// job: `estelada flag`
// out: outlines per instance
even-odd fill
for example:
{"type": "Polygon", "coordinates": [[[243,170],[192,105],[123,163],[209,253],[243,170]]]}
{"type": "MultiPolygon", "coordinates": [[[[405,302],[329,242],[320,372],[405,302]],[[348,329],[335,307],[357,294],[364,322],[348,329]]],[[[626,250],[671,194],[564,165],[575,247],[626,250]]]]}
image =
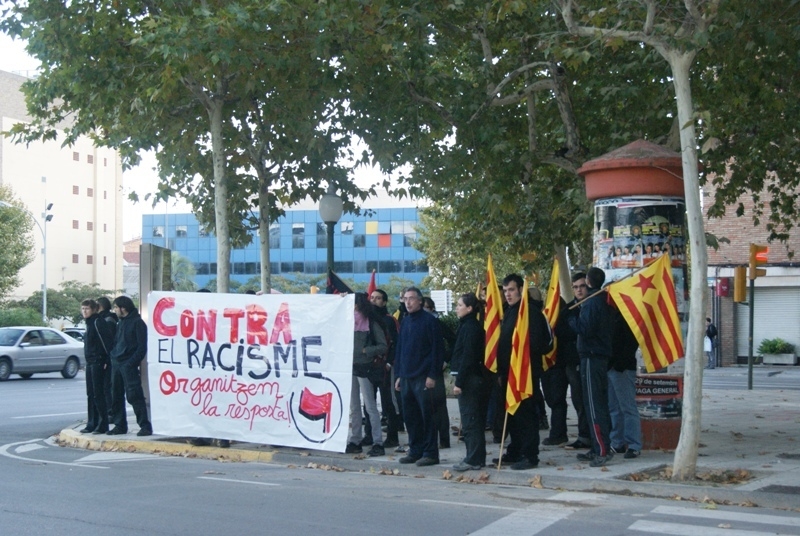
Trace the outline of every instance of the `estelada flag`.
{"type": "Polygon", "coordinates": [[[373,270],[371,276],[371,278],[366,292],[368,296],[372,296],[370,295],[375,291],[377,287],[376,282],[376,273],[374,269],[373,270]]]}
{"type": "Polygon", "coordinates": [[[516,323],[512,338],[512,349],[508,377],[506,397],[506,409],[508,413],[513,415],[523,400],[533,395],[532,383],[529,321],[528,283],[526,279],[521,292],[521,299],[516,323]]]}
{"type": "Polygon", "coordinates": [[[484,363],[487,369],[493,372],[497,372],[497,366],[496,362],[497,354],[497,349],[500,332],[500,326],[503,316],[502,300],[493,268],[492,257],[489,253],[487,264],[486,287],[486,304],[484,321],[485,339],[485,354],[484,363]]]}
{"type": "Polygon", "coordinates": [[[327,286],[326,293],[329,294],[346,294],[353,293],[353,290],[346,284],[341,280],[337,274],[331,270],[328,270],[327,286]]]}
{"type": "MultiPolygon", "coordinates": [[[[559,270],[559,263],[557,257],[554,262],[546,299],[543,312],[552,332],[554,333],[560,312],[560,293],[559,270]]],[[[557,338],[553,334],[553,349],[548,353],[542,356],[543,371],[546,371],[555,364],[557,353],[557,338]]]]}
{"type": "Polygon", "coordinates": [[[670,255],[662,255],[655,262],[624,280],[611,284],[606,289],[630,327],[640,346],[647,372],[655,372],[684,356],[682,333],[678,317],[675,289],[671,271],[670,255]]]}

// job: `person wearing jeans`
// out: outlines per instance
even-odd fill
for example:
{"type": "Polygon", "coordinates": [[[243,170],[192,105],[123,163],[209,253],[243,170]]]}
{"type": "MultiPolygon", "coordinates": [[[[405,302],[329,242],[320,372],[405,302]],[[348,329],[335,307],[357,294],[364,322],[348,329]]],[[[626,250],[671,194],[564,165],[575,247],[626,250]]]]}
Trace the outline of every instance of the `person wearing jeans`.
{"type": "Polygon", "coordinates": [[[636,402],[636,370],[637,364],[635,354],[638,347],[638,343],[626,321],[618,313],[615,318],[614,335],[612,342],[612,355],[609,361],[608,384],[609,411],[611,419],[611,427],[610,436],[611,448],[618,453],[624,453],[624,458],[629,459],[636,458],[640,455],[642,446],[640,418],[636,402]]]}

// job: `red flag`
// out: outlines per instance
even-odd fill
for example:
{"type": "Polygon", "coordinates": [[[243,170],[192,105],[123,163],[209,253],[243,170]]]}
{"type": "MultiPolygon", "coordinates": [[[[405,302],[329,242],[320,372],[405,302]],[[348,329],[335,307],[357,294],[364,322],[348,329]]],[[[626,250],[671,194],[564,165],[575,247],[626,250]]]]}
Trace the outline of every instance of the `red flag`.
{"type": "Polygon", "coordinates": [[[512,338],[512,351],[509,369],[506,397],[506,411],[513,415],[523,400],[533,395],[531,365],[528,293],[528,283],[526,279],[521,291],[521,300],[516,323],[512,338]]]}
{"type": "Polygon", "coordinates": [[[486,303],[484,322],[485,336],[485,359],[484,361],[486,368],[493,372],[497,371],[496,359],[497,355],[497,348],[500,332],[500,326],[503,316],[502,300],[493,268],[492,257],[489,253],[487,264],[486,303]]]}
{"type": "Polygon", "coordinates": [[[654,372],[683,357],[684,353],[681,327],[678,316],[675,289],[670,266],[670,256],[663,255],[653,263],[626,279],[610,285],[607,289],[609,295],[614,301],[634,334],[640,346],[645,364],[648,372],[654,372]]]}
{"type": "Polygon", "coordinates": [[[366,292],[368,296],[372,296],[370,295],[375,291],[377,287],[376,282],[376,271],[373,269],[371,276],[371,278],[366,292]]]}
{"type": "Polygon", "coordinates": [[[350,294],[354,291],[345,283],[340,279],[338,275],[329,269],[328,274],[326,294],[350,294]]]}
{"type": "Polygon", "coordinates": [[[323,433],[330,433],[331,415],[331,407],[333,394],[330,391],[321,395],[316,395],[310,392],[305,386],[300,396],[299,407],[299,413],[308,419],[314,421],[324,419],[323,428],[323,433]]]}

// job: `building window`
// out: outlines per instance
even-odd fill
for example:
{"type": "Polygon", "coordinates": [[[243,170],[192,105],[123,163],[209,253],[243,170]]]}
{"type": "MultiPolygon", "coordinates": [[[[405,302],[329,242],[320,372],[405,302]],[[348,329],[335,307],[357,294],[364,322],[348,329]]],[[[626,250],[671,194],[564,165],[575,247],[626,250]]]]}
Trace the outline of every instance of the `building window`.
{"type": "Polygon", "coordinates": [[[73,220],[72,225],[73,229],[79,229],[79,221],[77,220],[73,220]]]}
{"type": "Polygon", "coordinates": [[[93,256],[91,255],[87,255],[87,264],[93,264],[93,256]]]}
{"type": "Polygon", "coordinates": [[[104,165],[104,167],[107,167],[107,158],[105,158],[103,159],[104,165]]]}
{"type": "Polygon", "coordinates": [[[153,227],[152,236],[154,237],[163,238],[164,236],[164,227],[162,226],[155,226],[153,227]]]}
{"type": "Polygon", "coordinates": [[[79,186],[75,185],[73,185],[73,194],[75,195],[79,195],[79,186]]]}
{"type": "Polygon", "coordinates": [[[269,249],[280,249],[280,224],[274,223],[269,225],[269,249]]]}
{"type": "Polygon", "coordinates": [[[188,226],[186,225],[180,225],[176,226],[176,236],[179,237],[184,238],[188,236],[188,226]]]}
{"type": "Polygon", "coordinates": [[[363,234],[357,234],[353,235],[353,247],[365,247],[365,235],[363,234]]]}
{"type": "Polygon", "coordinates": [[[77,152],[73,152],[73,159],[74,161],[78,161],[80,160],[79,153],[77,152]]]}
{"type": "Polygon", "coordinates": [[[75,264],[79,263],[79,255],[75,254],[73,254],[72,257],[72,262],[75,264]]]}
{"type": "Polygon", "coordinates": [[[105,255],[103,258],[103,265],[107,265],[107,258],[105,255]]]}
{"type": "MultiPolygon", "coordinates": [[[[305,225],[302,223],[294,223],[292,226],[292,249],[303,249],[305,245],[305,225]]],[[[302,272],[302,268],[301,270],[295,270],[302,272]]]]}
{"type": "Polygon", "coordinates": [[[383,260],[379,262],[379,273],[397,273],[402,272],[401,265],[399,261],[383,260]]]}
{"type": "Polygon", "coordinates": [[[104,223],[103,226],[103,231],[106,232],[107,232],[107,224],[104,223]]]}
{"type": "Polygon", "coordinates": [[[378,247],[381,248],[386,248],[391,247],[391,235],[389,234],[379,234],[378,237],[378,247]]]}
{"type": "Polygon", "coordinates": [[[104,191],[104,200],[107,199],[107,191],[104,191]]]}
{"type": "Polygon", "coordinates": [[[353,234],[354,222],[350,221],[351,222],[344,221],[346,222],[341,222],[341,231],[342,235],[351,235],[353,234]]]}
{"type": "Polygon", "coordinates": [[[88,223],[87,221],[87,230],[89,231],[93,231],[93,222],[89,221],[88,223]]]}
{"type": "Polygon", "coordinates": [[[317,223],[317,232],[316,247],[323,249],[327,247],[327,225],[324,223],[317,223]]]}
{"type": "Polygon", "coordinates": [[[93,155],[87,155],[87,163],[92,164],[93,164],[93,155]]]}
{"type": "Polygon", "coordinates": [[[87,196],[89,197],[93,197],[93,188],[87,188],[87,196]]]}

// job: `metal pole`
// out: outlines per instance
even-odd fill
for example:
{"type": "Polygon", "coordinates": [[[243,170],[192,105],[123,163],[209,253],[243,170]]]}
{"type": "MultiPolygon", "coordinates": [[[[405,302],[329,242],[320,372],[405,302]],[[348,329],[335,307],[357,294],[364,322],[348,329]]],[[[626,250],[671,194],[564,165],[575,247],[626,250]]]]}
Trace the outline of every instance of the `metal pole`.
{"type": "Polygon", "coordinates": [[[45,199],[45,210],[43,214],[43,228],[42,232],[43,236],[43,263],[44,267],[43,272],[43,295],[42,316],[45,323],[47,322],[47,218],[48,204],[45,199]]]}
{"type": "Polygon", "coordinates": [[[750,278],[749,295],[749,331],[748,354],[748,390],[753,390],[753,363],[754,359],[753,354],[754,314],[754,280],[750,278]]]}
{"type": "Polygon", "coordinates": [[[326,222],[327,228],[327,267],[329,271],[333,271],[334,263],[334,239],[333,241],[335,222],[326,222]]]}

